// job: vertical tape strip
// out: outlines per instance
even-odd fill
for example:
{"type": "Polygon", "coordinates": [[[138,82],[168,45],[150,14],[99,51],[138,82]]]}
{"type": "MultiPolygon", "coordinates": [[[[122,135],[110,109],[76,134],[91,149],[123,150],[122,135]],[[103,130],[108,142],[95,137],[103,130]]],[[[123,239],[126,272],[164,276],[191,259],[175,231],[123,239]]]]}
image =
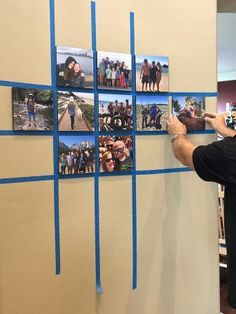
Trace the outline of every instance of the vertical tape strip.
{"type": "Polygon", "coordinates": [[[137,288],[137,215],[136,192],[136,135],[136,100],[135,93],[136,95],[136,90],[135,55],[135,38],[134,17],[134,13],[130,11],[130,52],[132,56],[132,94],[133,114],[132,112],[133,118],[133,129],[132,133],[133,147],[133,167],[132,178],[132,252],[132,258],[133,256],[132,267],[133,271],[132,278],[132,288],[135,289],[137,288]]]}
{"type": "Polygon", "coordinates": [[[58,122],[57,113],[57,98],[56,75],[56,57],[55,34],[55,5],[54,0],[49,0],[50,6],[50,38],[51,60],[51,82],[53,93],[53,153],[54,175],[54,217],[55,239],[55,271],[57,275],[60,274],[60,235],[59,214],[59,193],[58,170],[58,130],[57,126],[58,122]]]}
{"type": "Polygon", "coordinates": [[[99,108],[98,105],[98,97],[96,67],[97,69],[96,36],[96,4],[92,0],[91,5],[91,15],[92,37],[93,61],[94,91],[94,104],[95,126],[95,136],[96,158],[94,182],[94,208],[95,230],[95,258],[96,270],[95,268],[96,274],[96,290],[98,294],[103,294],[103,289],[101,284],[100,263],[100,225],[99,196],[99,136],[98,113],[99,108]]]}

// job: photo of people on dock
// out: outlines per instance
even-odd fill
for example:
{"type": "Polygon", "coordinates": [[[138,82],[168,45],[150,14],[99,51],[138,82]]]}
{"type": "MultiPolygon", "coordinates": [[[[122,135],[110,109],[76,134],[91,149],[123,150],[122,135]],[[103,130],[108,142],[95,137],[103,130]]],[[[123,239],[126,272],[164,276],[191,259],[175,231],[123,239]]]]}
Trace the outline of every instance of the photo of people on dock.
{"type": "Polygon", "coordinates": [[[189,95],[191,96],[180,96],[172,97],[172,113],[177,116],[180,121],[184,124],[186,125],[188,131],[203,130],[205,129],[205,123],[204,119],[205,113],[205,97],[199,96],[193,96],[189,95]]]}
{"type": "Polygon", "coordinates": [[[58,127],[59,131],[94,131],[94,94],[90,93],[68,92],[58,91],[57,99],[58,109],[58,127]]]}
{"type": "Polygon", "coordinates": [[[12,88],[12,96],[13,126],[13,130],[32,131],[53,131],[53,98],[52,91],[49,90],[39,89],[12,88]]]}
{"type": "Polygon", "coordinates": [[[57,86],[71,87],[80,88],[93,88],[93,51],[85,49],[79,48],[57,47],[57,86]]]}
{"type": "Polygon", "coordinates": [[[141,95],[136,96],[136,127],[137,131],[153,131],[166,130],[169,113],[169,109],[168,96],[152,95],[145,96],[141,95]]]}
{"type": "Polygon", "coordinates": [[[131,171],[133,168],[132,136],[99,136],[99,159],[100,167],[99,172],[118,172],[131,171]]]}
{"type": "Polygon", "coordinates": [[[132,131],[132,98],[130,95],[108,94],[99,94],[99,131],[103,132],[110,131],[132,131]]]}
{"type": "Polygon", "coordinates": [[[59,156],[58,160],[59,164],[59,175],[69,175],[78,174],[93,173],[95,170],[95,136],[59,136],[59,156]]]}
{"type": "Polygon", "coordinates": [[[109,52],[97,52],[97,74],[98,88],[101,89],[125,90],[131,90],[132,85],[131,56],[130,54],[115,53],[109,52]]]}
{"type": "Polygon", "coordinates": [[[149,56],[137,55],[136,58],[136,91],[147,92],[168,92],[169,88],[169,64],[168,57],[162,56],[149,56]]]}

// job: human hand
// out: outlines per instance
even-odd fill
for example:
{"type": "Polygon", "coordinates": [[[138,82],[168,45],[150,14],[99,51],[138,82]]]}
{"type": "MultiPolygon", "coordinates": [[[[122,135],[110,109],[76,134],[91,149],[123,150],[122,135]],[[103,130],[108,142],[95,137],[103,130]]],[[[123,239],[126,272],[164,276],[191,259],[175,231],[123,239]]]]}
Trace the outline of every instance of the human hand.
{"type": "Polygon", "coordinates": [[[215,130],[222,135],[225,131],[226,127],[227,128],[225,124],[225,120],[223,114],[206,113],[204,120],[215,130]]]}
{"type": "Polygon", "coordinates": [[[182,134],[186,134],[187,132],[186,126],[182,123],[179,120],[176,116],[172,115],[170,115],[168,120],[167,123],[167,130],[169,134],[169,135],[182,134]]]}

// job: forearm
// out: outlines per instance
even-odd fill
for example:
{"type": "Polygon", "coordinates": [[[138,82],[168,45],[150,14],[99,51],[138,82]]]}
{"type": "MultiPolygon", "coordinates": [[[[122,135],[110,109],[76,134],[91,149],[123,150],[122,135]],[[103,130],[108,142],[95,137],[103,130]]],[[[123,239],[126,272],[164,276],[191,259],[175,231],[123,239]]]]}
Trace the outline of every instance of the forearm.
{"type": "Polygon", "coordinates": [[[224,137],[232,137],[236,136],[236,131],[225,126],[223,128],[222,126],[219,130],[215,130],[217,131],[224,137]]]}
{"type": "Polygon", "coordinates": [[[174,140],[172,148],[175,156],[182,164],[192,169],[194,169],[193,161],[192,160],[192,156],[193,152],[196,147],[194,144],[189,141],[185,135],[178,135],[178,137],[174,140]]]}

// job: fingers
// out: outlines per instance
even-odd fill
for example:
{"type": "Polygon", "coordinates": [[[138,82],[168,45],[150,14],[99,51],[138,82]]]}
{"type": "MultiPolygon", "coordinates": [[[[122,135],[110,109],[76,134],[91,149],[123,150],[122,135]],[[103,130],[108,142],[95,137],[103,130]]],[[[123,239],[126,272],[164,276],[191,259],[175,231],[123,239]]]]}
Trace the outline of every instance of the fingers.
{"type": "Polygon", "coordinates": [[[215,113],[210,113],[206,112],[205,115],[205,117],[214,118],[216,118],[217,114],[215,113]]]}

